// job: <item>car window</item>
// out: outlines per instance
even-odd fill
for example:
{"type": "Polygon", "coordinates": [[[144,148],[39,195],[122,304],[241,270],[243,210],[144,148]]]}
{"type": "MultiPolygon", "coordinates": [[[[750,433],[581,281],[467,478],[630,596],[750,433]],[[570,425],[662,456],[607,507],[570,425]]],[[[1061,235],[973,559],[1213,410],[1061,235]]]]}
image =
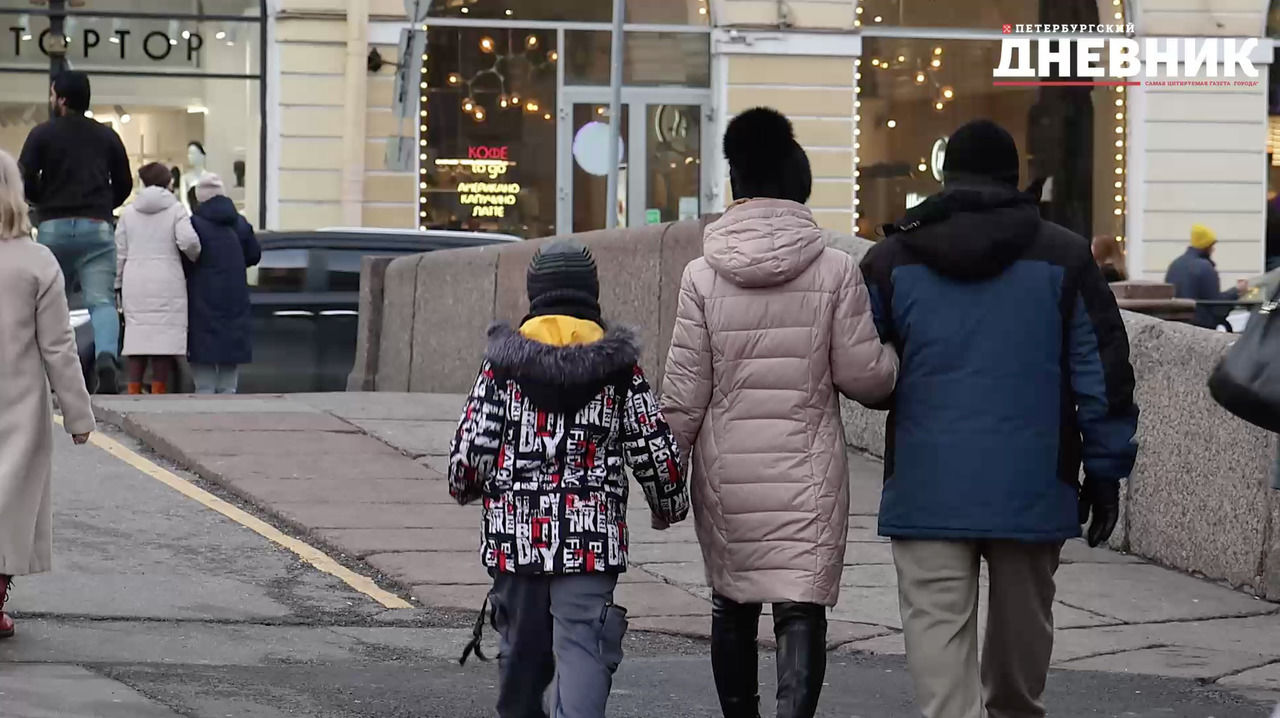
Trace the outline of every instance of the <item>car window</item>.
{"type": "Polygon", "coordinates": [[[360,285],[360,273],[362,261],[366,253],[360,250],[329,250],[328,255],[325,287],[327,291],[342,292],[358,292],[360,285]]]}
{"type": "Polygon", "coordinates": [[[306,278],[311,249],[275,249],[263,251],[259,266],[248,269],[248,284],[260,292],[302,292],[306,290],[306,278]]]}

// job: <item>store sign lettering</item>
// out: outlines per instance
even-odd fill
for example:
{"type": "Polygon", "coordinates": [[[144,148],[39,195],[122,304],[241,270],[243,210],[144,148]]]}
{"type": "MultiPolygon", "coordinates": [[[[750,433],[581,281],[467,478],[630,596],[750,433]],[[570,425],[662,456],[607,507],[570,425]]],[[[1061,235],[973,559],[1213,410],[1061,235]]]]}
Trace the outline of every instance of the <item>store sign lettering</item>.
{"type": "Polygon", "coordinates": [[[505,161],[509,160],[509,146],[468,146],[468,159],[475,160],[496,160],[505,161]]]}
{"type": "MultiPolygon", "coordinates": [[[[177,48],[175,41],[185,43],[186,61],[194,61],[204,44],[202,36],[197,33],[188,33],[186,38],[172,38],[165,32],[153,30],[140,38],[134,38],[131,29],[117,29],[107,39],[118,49],[120,60],[126,60],[130,54],[136,55],[139,48],[150,60],[159,62],[168,59],[174,51],[183,52],[177,48]]],[[[80,44],[84,59],[107,52],[107,47],[96,51],[104,42],[102,33],[87,27],[83,32],[80,44]]],[[[29,33],[28,28],[12,25],[9,29],[13,37],[13,48],[15,57],[23,57],[23,37],[29,33]]],[[[50,37],[50,29],[45,29],[40,33],[36,44],[43,55],[48,56],[55,43],[50,37]]]]}
{"type": "Polygon", "coordinates": [[[458,184],[459,202],[472,207],[471,217],[505,217],[506,208],[516,205],[521,188],[518,183],[464,182],[458,184]]]}

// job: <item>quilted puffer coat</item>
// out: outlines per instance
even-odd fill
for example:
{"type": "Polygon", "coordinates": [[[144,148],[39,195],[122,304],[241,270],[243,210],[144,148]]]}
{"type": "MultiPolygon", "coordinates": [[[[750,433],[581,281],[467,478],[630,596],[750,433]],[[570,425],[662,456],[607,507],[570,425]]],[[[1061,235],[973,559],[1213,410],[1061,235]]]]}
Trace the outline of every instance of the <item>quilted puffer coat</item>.
{"type": "Polygon", "coordinates": [[[862,273],[849,255],[830,247],[806,206],[783,200],[760,199],[737,203],[706,229],[703,257],[690,263],[684,273],[664,386],[663,411],[682,448],[693,450],[692,488],[696,527],[712,590],[737,602],[803,602],[833,606],[838,598],[848,524],[849,497],[846,450],[837,391],[867,404],[881,401],[892,393],[899,365],[895,351],[878,338],[862,273]]]}

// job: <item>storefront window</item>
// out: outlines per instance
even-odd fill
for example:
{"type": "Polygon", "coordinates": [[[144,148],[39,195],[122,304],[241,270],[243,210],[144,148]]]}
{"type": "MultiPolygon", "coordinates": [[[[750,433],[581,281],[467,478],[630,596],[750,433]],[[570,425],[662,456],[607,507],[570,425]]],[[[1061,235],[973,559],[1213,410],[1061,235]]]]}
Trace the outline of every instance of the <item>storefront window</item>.
{"type": "Polygon", "coordinates": [[[556,65],[560,60],[555,31],[469,28],[431,28],[428,33],[427,110],[424,152],[420,156],[424,201],[420,223],[426,227],[504,232],[529,237],[554,233],[556,185],[556,65]]]}
{"type": "Polygon", "coordinates": [[[1125,96],[1121,87],[993,87],[989,74],[975,69],[996,67],[1000,58],[999,41],[910,39],[866,37],[859,65],[856,152],[859,235],[873,237],[882,224],[896,220],[909,208],[940,190],[946,138],[966,121],[988,117],[1005,127],[1016,139],[1022,164],[1020,171],[1022,187],[1039,186],[1043,216],[1083,235],[1123,235],[1125,96]]]}
{"type": "MultiPolygon", "coordinates": [[[[707,35],[702,33],[645,33],[632,32],[625,35],[623,83],[628,85],[641,86],[667,86],[710,87],[710,49],[707,35]]],[[[608,85],[610,80],[611,52],[611,37],[608,31],[568,31],[566,35],[566,83],[577,85],[608,85]]]]}
{"type": "MultiPolygon", "coordinates": [[[[88,0],[67,14],[63,30],[68,44],[67,65],[91,75],[93,117],[113,127],[121,136],[135,172],[143,164],[160,161],[175,169],[180,199],[194,206],[194,185],[202,172],[218,173],[243,214],[258,223],[262,207],[261,156],[261,2],[241,0],[189,0],[166,5],[167,19],[122,14],[154,10],[154,5],[136,0],[88,0]]],[[[36,11],[29,3],[0,2],[0,27],[8,31],[0,37],[0,148],[18,155],[29,131],[48,118],[50,16],[36,11]]]]}
{"type": "MultiPolygon", "coordinates": [[[[455,17],[459,18],[594,22],[611,22],[612,4],[606,0],[557,0],[553,2],[546,0],[433,0],[429,13],[430,17],[455,17]]],[[[709,21],[709,0],[643,0],[627,3],[627,23],[678,25],[707,25],[709,21]]]]}
{"type": "Polygon", "coordinates": [[[910,27],[969,28],[998,30],[1005,24],[1070,23],[1119,23],[1122,12],[1120,0],[1100,0],[1096,2],[1048,2],[1044,0],[984,0],[980,2],[940,2],[936,0],[860,0],[856,9],[859,26],[867,30],[887,26],[910,27]]]}

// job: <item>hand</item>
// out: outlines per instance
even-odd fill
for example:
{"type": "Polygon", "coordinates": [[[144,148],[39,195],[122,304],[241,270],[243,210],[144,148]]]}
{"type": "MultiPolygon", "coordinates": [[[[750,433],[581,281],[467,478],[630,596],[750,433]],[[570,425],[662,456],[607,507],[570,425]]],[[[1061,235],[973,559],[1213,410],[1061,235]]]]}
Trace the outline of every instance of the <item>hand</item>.
{"type": "Polygon", "coordinates": [[[72,438],[75,445],[82,445],[86,444],[89,440],[91,433],[84,433],[82,434],[74,434],[72,438]]]}
{"type": "Polygon", "coordinates": [[[1115,529],[1119,516],[1119,482],[1086,478],[1081,489],[1079,505],[1079,522],[1082,526],[1088,522],[1087,539],[1089,547],[1096,547],[1108,541],[1115,529]]]}
{"type": "Polygon", "coordinates": [[[1241,279],[1236,281],[1236,288],[1238,293],[1241,298],[1245,297],[1250,291],[1250,285],[1248,281],[1244,279],[1241,279]]]}
{"type": "Polygon", "coordinates": [[[670,528],[670,524],[664,519],[656,514],[651,514],[651,527],[655,530],[660,531],[664,531],[670,528]]]}

